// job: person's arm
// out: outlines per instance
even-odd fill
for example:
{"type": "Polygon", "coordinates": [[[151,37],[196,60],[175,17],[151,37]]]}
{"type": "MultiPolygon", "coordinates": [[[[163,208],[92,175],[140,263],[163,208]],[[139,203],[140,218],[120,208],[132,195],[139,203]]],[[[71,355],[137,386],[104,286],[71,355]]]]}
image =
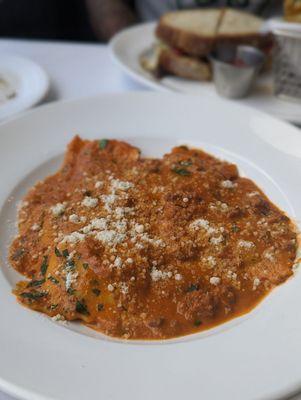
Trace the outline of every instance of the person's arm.
{"type": "Polygon", "coordinates": [[[283,12],[283,0],[264,0],[266,1],[262,1],[262,3],[259,7],[258,12],[258,14],[263,16],[265,17],[269,17],[282,14],[283,12]]]}
{"type": "Polygon", "coordinates": [[[92,28],[94,32],[98,39],[107,41],[117,32],[123,28],[132,24],[136,22],[136,17],[133,11],[126,1],[120,0],[86,0],[86,2],[92,28]]]}

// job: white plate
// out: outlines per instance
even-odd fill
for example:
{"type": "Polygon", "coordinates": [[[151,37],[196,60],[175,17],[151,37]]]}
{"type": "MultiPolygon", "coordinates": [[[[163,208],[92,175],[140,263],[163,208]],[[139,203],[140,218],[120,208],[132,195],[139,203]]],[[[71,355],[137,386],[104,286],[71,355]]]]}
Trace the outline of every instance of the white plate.
{"type": "MultiPolygon", "coordinates": [[[[139,62],[139,58],[146,50],[150,48],[155,41],[154,31],[156,23],[145,23],[125,30],[116,35],[111,41],[110,46],[111,53],[115,62],[129,75],[134,79],[145,85],[154,89],[175,91],[190,94],[197,94],[206,98],[211,97],[214,99],[218,97],[212,82],[197,82],[171,76],[159,80],[155,78],[141,67],[139,62]]],[[[230,102],[238,102],[249,105],[253,107],[282,119],[299,124],[301,124],[301,102],[285,101],[279,99],[273,96],[272,81],[271,73],[261,76],[256,85],[251,96],[245,99],[235,100],[227,100],[230,102]]]]}
{"type": "Polygon", "coordinates": [[[5,124],[0,125],[0,262],[3,267],[0,271],[0,388],[18,397],[30,400],[81,400],[85,399],[136,400],[173,399],[240,400],[273,399],[301,386],[300,362],[301,358],[300,334],[301,330],[301,273],[297,275],[272,293],[255,311],[242,318],[207,332],[167,342],[144,342],[128,343],[110,339],[74,323],[64,326],[53,322],[47,317],[21,307],[10,292],[19,277],[7,263],[7,248],[15,231],[16,204],[32,184],[55,170],[61,161],[66,144],[77,133],[87,138],[115,137],[123,139],[142,148],[145,155],[159,156],[175,145],[183,142],[202,147],[221,157],[235,161],[244,173],[254,179],[278,205],[295,218],[301,217],[300,189],[301,173],[301,136],[298,129],[254,110],[217,99],[161,93],[131,93],[120,95],[109,95],[75,101],[56,103],[41,107],[5,124]]]}
{"type": "Polygon", "coordinates": [[[8,54],[1,54],[0,59],[0,76],[6,80],[16,93],[14,97],[3,102],[0,102],[0,120],[4,119],[29,108],[41,101],[48,91],[49,85],[49,78],[42,68],[31,60],[8,54]]]}

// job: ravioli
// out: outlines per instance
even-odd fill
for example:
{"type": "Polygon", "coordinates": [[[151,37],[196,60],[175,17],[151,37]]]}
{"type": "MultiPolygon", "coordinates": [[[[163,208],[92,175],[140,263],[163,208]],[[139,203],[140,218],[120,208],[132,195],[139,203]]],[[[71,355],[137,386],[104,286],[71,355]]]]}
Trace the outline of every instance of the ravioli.
{"type": "Polygon", "coordinates": [[[20,303],[34,310],[42,312],[57,320],[77,320],[107,335],[128,339],[166,339],[197,332],[216,326],[251,310],[276,286],[284,282],[292,275],[297,251],[297,239],[296,228],[290,219],[267,199],[264,193],[249,179],[240,177],[236,166],[216,158],[202,151],[181,146],[175,148],[161,159],[142,158],[139,149],[121,141],[111,140],[90,141],[75,137],[69,144],[62,167],[57,173],[36,184],[28,193],[20,205],[18,233],[10,248],[10,261],[13,267],[27,278],[16,286],[14,292],[20,303]]]}

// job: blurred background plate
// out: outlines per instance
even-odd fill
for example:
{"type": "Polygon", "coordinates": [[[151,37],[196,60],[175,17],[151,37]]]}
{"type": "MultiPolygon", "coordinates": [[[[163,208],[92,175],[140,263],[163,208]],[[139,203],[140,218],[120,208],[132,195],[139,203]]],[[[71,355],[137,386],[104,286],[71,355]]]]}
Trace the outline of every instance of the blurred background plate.
{"type": "Polygon", "coordinates": [[[0,120],[4,119],[29,108],[41,101],[47,93],[49,86],[49,79],[45,71],[36,63],[28,59],[8,54],[0,54],[0,120]]]}
{"type": "MultiPolygon", "coordinates": [[[[191,81],[173,76],[164,77],[160,80],[155,78],[141,67],[139,60],[140,56],[152,46],[156,39],[154,35],[154,30],[157,23],[145,23],[125,30],[116,35],[112,40],[110,44],[110,48],[113,59],[124,71],[128,75],[148,87],[159,90],[172,91],[199,95],[208,98],[210,95],[213,99],[218,97],[213,82],[205,82],[191,81]]],[[[272,73],[265,73],[260,76],[256,84],[250,97],[238,100],[227,100],[230,102],[239,102],[253,107],[287,121],[301,125],[301,101],[289,101],[281,100],[273,96],[272,73]]]]}

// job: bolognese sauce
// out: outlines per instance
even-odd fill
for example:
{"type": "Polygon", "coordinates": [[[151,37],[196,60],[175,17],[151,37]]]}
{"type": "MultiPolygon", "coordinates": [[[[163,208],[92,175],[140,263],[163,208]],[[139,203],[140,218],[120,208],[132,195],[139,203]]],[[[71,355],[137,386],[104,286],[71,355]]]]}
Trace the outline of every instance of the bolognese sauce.
{"type": "Polygon", "coordinates": [[[207,329],[227,321],[252,309],[265,295],[292,275],[297,249],[297,237],[294,223],[280,211],[250,179],[240,177],[236,166],[216,158],[202,151],[181,146],[175,148],[161,159],[143,158],[137,148],[123,142],[111,140],[90,141],[75,137],[69,145],[63,165],[57,173],[36,184],[23,199],[19,212],[19,232],[10,248],[10,260],[13,267],[28,279],[18,283],[14,292],[20,302],[30,308],[44,313],[58,320],[80,320],[85,324],[108,335],[129,339],[165,339],[189,334],[207,329]]]}

